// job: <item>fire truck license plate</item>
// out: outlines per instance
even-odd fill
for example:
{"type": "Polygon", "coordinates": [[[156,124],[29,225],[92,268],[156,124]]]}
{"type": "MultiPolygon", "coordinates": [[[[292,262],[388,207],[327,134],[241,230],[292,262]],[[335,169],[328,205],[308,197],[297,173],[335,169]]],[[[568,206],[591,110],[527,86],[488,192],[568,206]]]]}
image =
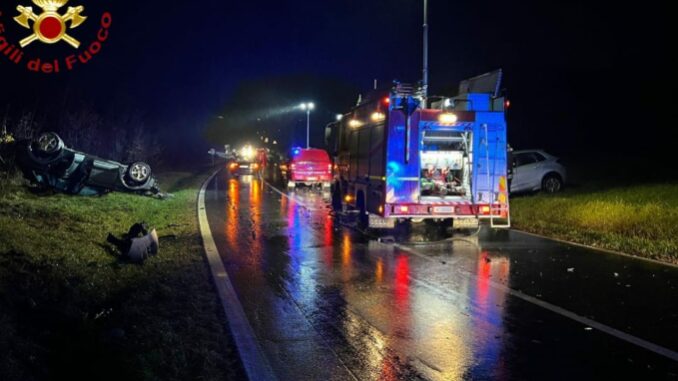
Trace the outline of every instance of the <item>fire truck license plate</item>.
{"type": "Polygon", "coordinates": [[[450,206],[437,206],[439,207],[434,207],[434,213],[439,214],[453,214],[454,212],[454,207],[450,206]]]}
{"type": "Polygon", "coordinates": [[[319,179],[316,177],[308,177],[308,180],[311,181],[316,181],[319,179]]]}

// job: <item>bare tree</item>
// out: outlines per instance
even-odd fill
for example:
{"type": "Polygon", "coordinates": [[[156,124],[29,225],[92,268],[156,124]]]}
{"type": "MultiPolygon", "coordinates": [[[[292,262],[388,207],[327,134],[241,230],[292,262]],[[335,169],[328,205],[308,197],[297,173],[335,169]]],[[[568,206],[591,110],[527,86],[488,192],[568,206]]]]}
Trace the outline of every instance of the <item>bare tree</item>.
{"type": "Polygon", "coordinates": [[[104,120],[93,108],[88,105],[84,104],[77,111],[67,113],[64,119],[64,124],[61,129],[63,137],[69,145],[80,150],[93,153],[101,153],[101,146],[106,144],[106,140],[101,134],[104,129],[104,120]]]}
{"type": "Polygon", "coordinates": [[[39,127],[35,117],[35,112],[24,112],[23,114],[14,125],[11,130],[13,135],[16,139],[31,139],[36,136],[38,131],[39,131],[39,127]]]}
{"type": "Polygon", "coordinates": [[[139,161],[145,160],[145,151],[148,137],[143,124],[139,124],[141,125],[136,126],[131,134],[131,137],[128,141],[126,156],[126,161],[130,162],[139,161]]]}
{"type": "Polygon", "coordinates": [[[118,160],[126,162],[143,161],[155,165],[160,161],[163,151],[157,135],[147,126],[141,113],[137,111],[127,111],[119,114],[117,120],[111,123],[110,130],[113,133],[111,149],[111,157],[115,157],[118,160]]]}

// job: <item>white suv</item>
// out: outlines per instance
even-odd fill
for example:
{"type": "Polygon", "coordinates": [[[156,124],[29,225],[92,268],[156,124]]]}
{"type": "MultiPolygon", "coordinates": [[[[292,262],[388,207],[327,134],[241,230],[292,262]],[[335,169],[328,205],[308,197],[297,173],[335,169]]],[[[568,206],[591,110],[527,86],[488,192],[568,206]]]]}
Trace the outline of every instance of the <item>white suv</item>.
{"type": "Polygon", "coordinates": [[[566,170],[564,166],[559,163],[559,159],[541,150],[521,150],[512,152],[513,160],[513,173],[510,188],[511,193],[519,192],[542,191],[549,193],[555,193],[559,191],[564,187],[566,179],[566,170]]]}

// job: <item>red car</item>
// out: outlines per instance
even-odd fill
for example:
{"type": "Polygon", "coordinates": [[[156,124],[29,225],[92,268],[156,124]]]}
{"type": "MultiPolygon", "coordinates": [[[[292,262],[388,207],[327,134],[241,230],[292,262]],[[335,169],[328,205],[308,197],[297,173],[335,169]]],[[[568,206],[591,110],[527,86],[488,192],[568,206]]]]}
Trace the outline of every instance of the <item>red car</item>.
{"type": "Polygon", "coordinates": [[[316,185],[321,185],[326,188],[330,188],[333,177],[332,165],[328,152],[318,149],[295,149],[291,160],[288,167],[288,188],[294,188],[300,184],[311,186],[316,185]]]}

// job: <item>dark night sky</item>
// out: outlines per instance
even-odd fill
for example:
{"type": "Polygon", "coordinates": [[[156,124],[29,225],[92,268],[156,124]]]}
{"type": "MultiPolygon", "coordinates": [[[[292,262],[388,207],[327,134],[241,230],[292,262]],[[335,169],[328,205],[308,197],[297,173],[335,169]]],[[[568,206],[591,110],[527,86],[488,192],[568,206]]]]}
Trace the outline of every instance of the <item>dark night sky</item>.
{"type": "MultiPolygon", "coordinates": [[[[142,111],[152,128],[171,132],[167,141],[199,143],[203,128],[233,102],[232,96],[241,84],[290,77],[309,81],[302,94],[295,94],[296,87],[275,90],[287,100],[301,101],[313,97],[321,104],[315,123],[324,125],[335,112],[354,101],[357,94],[338,100],[326,83],[339,83],[346,89],[368,89],[376,77],[384,84],[396,78],[413,83],[421,77],[421,0],[378,0],[257,2],[213,0],[197,2],[171,2],[152,0],[136,2],[72,0],[70,6],[82,4],[91,18],[72,34],[86,42],[96,33],[98,15],[108,9],[113,15],[111,34],[102,51],[93,61],[70,73],[48,76],[28,72],[0,55],[0,106],[10,105],[10,110],[37,109],[49,114],[63,106],[65,95],[73,105],[84,99],[105,113],[132,108],[142,111]]],[[[676,114],[669,98],[675,78],[675,61],[668,58],[677,41],[670,37],[668,2],[647,1],[630,6],[610,1],[469,1],[431,0],[431,84],[433,94],[455,88],[459,80],[501,67],[506,71],[506,86],[513,104],[509,117],[511,140],[516,147],[542,147],[567,156],[586,149],[606,149],[629,141],[628,134],[645,136],[633,139],[642,154],[652,153],[658,147],[668,147],[662,137],[665,121],[676,114]],[[630,130],[643,124],[639,132],[630,130]]],[[[2,1],[0,21],[5,25],[5,36],[16,42],[27,34],[11,20],[17,0],[2,1]]],[[[46,57],[66,56],[72,49],[65,45],[53,46],[37,45],[25,48],[26,53],[46,57]]]]}

